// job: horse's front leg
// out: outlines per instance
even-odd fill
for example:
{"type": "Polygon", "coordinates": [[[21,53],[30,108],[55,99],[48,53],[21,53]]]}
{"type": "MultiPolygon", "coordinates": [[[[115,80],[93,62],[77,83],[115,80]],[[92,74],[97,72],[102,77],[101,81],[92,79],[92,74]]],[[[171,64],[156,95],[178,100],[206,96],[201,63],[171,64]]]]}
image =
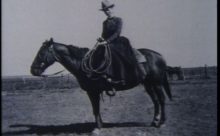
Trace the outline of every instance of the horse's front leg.
{"type": "Polygon", "coordinates": [[[95,115],[96,124],[99,129],[103,127],[101,126],[103,126],[101,117],[100,112],[100,94],[95,91],[90,91],[92,92],[87,92],[88,95],[92,105],[93,111],[94,117],[95,115]]]}

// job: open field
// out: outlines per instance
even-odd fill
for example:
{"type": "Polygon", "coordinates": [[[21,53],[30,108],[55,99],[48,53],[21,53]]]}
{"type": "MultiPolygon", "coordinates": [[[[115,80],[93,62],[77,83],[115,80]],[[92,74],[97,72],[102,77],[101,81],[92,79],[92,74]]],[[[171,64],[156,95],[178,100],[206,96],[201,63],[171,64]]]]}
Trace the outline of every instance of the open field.
{"type": "MultiPolygon", "coordinates": [[[[153,128],[149,126],[153,117],[153,105],[148,95],[144,92],[144,88],[140,86],[126,91],[120,92],[114,97],[110,99],[108,96],[104,95],[104,101],[101,102],[101,112],[104,123],[105,121],[104,127],[100,132],[100,136],[216,136],[217,128],[217,86],[216,79],[203,80],[189,80],[172,82],[171,84],[172,92],[174,96],[174,101],[166,100],[166,105],[167,121],[165,125],[160,128],[153,128]]],[[[92,132],[94,119],[90,102],[85,92],[83,91],[74,83],[75,85],[57,89],[48,87],[31,88],[20,89],[18,84],[13,88],[11,90],[5,87],[8,84],[3,84],[2,101],[2,130],[4,136],[38,136],[36,135],[47,136],[55,135],[58,136],[88,136],[92,132]]],[[[34,82],[24,82],[37,86],[34,82]]]]}

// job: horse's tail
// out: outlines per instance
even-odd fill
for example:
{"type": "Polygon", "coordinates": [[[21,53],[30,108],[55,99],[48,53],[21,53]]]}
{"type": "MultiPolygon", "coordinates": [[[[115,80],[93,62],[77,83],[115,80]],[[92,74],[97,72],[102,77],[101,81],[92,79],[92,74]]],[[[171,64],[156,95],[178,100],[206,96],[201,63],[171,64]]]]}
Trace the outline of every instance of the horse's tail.
{"type": "Polygon", "coordinates": [[[163,83],[164,89],[166,93],[170,100],[171,102],[173,100],[172,97],[170,85],[168,81],[167,75],[166,73],[163,80],[165,81],[163,83]]]}

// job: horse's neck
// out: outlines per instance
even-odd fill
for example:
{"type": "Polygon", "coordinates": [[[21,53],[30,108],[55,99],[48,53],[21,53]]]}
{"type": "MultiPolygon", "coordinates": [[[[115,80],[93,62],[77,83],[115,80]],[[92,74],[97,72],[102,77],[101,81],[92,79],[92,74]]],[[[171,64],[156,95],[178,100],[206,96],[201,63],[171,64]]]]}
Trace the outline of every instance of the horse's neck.
{"type": "Polygon", "coordinates": [[[65,67],[65,68],[76,76],[79,74],[80,74],[81,68],[81,64],[83,56],[84,56],[88,49],[84,48],[79,48],[74,46],[61,44],[56,44],[54,47],[60,59],[59,63],[65,67]]]}

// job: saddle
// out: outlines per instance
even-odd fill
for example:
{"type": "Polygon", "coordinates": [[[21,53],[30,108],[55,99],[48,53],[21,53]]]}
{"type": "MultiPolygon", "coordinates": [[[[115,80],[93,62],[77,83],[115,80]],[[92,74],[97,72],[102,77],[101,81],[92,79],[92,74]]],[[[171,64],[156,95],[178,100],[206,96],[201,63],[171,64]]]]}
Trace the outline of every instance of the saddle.
{"type": "Polygon", "coordinates": [[[141,79],[139,70],[133,49],[130,45],[129,41],[126,39],[122,37],[110,44],[102,46],[96,46],[85,55],[83,60],[82,67],[83,71],[87,73],[88,77],[92,79],[93,80],[97,80],[97,78],[103,78],[103,75],[106,76],[112,80],[112,86],[119,86],[127,84],[133,85],[131,84],[137,84],[141,79]]]}

